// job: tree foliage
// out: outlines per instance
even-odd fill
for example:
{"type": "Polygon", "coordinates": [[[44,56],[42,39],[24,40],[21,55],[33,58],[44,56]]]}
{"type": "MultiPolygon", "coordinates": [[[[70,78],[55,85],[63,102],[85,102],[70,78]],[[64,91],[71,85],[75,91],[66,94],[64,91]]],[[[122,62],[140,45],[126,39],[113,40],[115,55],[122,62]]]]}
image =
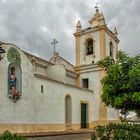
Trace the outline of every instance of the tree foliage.
{"type": "Polygon", "coordinates": [[[0,140],[25,140],[27,139],[23,137],[16,134],[12,134],[11,132],[7,131],[5,131],[0,138],[0,140]]]}
{"type": "Polygon", "coordinates": [[[140,115],[140,55],[134,56],[136,57],[131,57],[127,54],[121,51],[119,51],[116,55],[116,61],[114,61],[112,57],[106,57],[105,59],[98,61],[97,65],[105,69],[106,73],[106,76],[101,80],[103,93],[101,97],[106,106],[110,106],[116,108],[116,109],[120,109],[126,112],[129,111],[135,111],[139,117],[140,115]]]}
{"type": "Polygon", "coordinates": [[[140,126],[139,124],[135,124],[121,123],[115,124],[117,123],[111,123],[105,126],[100,126],[100,125],[96,127],[94,131],[91,135],[91,140],[139,140],[140,138],[140,126]]]}

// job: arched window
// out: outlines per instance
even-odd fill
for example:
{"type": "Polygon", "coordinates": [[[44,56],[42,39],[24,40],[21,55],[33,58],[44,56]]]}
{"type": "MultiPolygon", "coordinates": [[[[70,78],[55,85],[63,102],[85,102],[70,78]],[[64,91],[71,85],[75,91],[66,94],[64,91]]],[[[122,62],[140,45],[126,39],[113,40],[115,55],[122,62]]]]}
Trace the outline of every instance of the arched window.
{"type": "Polygon", "coordinates": [[[113,57],[113,43],[111,41],[109,45],[110,47],[110,51],[109,49],[110,53],[110,56],[113,57]]]}
{"type": "Polygon", "coordinates": [[[94,54],[93,53],[93,40],[92,39],[88,39],[86,43],[86,47],[87,51],[86,50],[87,54],[88,55],[94,54]]]}
{"type": "Polygon", "coordinates": [[[66,122],[66,127],[71,127],[72,115],[71,109],[72,111],[71,106],[71,98],[68,94],[65,99],[65,108],[66,122]]]}

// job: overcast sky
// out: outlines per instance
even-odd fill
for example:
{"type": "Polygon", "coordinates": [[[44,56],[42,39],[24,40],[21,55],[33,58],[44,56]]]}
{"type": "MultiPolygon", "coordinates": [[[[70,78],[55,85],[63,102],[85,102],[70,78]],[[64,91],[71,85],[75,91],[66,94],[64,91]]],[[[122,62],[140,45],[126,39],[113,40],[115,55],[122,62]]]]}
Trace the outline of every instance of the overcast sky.
{"type": "Polygon", "coordinates": [[[82,27],[84,28],[88,26],[88,20],[91,19],[95,11],[95,6],[98,1],[99,5],[99,8],[102,13],[103,11],[106,21],[109,28],[112,29],[116,26],[118,30],[120,42],[119,46],[122,50],[126,51],[132,55],[140,53],[140,0],[0,0],[0,40],[9,43],[13,43],[23,50],[27,51],[45,59],[49,60],[49,59],[53,53],[53,48],[51,44],[52,39],[56,38],[59,42],[56,49],[60,55],[74,64],[75,62],[75,40],[73,34],[75,31],[75,26],[78,19],[81,19],[82,27]]]}

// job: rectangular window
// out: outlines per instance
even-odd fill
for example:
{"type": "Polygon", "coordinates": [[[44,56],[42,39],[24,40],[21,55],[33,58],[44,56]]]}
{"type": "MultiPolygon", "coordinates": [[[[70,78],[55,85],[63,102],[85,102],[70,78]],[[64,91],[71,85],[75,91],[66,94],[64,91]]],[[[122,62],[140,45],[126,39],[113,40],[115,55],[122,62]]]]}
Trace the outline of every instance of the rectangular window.
{"type": "Polygon", "coordinates": [[[88,78],[84,78],[83,80],[82,78],[82,86],[83,88],[87,88],[88,90],[89,86],[89,82],[88,78]]]}
{"type": "Polygon", "coordinates": [[[41,93],[45,92],[44,91],[44,87],[45,86],[41,85],[41,93]]]}

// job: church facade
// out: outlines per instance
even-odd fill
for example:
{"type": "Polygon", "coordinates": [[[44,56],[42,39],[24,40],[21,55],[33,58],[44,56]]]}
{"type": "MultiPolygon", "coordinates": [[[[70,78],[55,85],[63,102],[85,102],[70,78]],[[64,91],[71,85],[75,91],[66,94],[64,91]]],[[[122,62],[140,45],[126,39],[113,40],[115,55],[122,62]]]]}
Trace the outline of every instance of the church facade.
{"type": "Polygon", "coordinates": [[[74,34],[76,42],[76,66],[74,66],[63,58],[55,51],[52,57],[49,61],[45,60],[28,53],[22,50],[13,44],[0,42],[0,45],[6,52],[4,56],[0,61],[1,70],[0,71],[0,133],[6,130],[13,132],[23,133],[34,132],[64,131],[67,130],[77,130],[83,128],[92,128],[100,124],[105,124],[109,122],[114,122],[119,121],[119,112],[116,110],[105,106],[101,101],[100,95],[102,94],[102,87],[100,81],[105,75],[105,71],[96,65],[97,61],[102,59],[109,55],[115,59],[115,55],[118,50],[118,45],[119,41],[117,37],[117,31],[115,27],[114,32],[110,31],[106,24],[103,14],[99,12],[98,7],[93,17],[89,22],[89,27],[84,29],[83,30],[79,20],[76,26],[76,31],[74,34]]]}

